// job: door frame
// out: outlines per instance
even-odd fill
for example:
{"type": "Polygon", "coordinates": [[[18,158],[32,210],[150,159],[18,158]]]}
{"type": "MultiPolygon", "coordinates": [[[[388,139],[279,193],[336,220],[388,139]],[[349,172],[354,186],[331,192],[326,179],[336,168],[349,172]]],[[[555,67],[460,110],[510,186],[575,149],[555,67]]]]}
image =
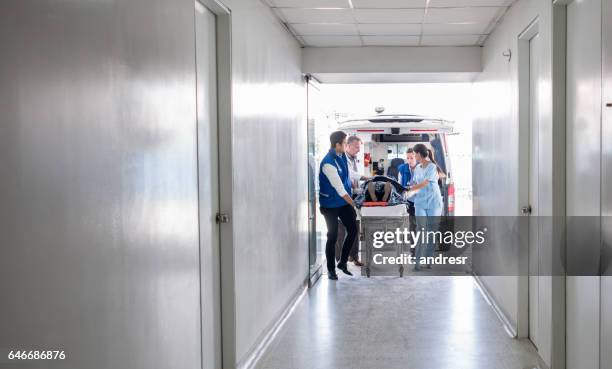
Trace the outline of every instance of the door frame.
{"type": "MultiPolygon", "coordinates": [[[[519,165],[517,214],[520,214],[520,209],[525,206],[529,206],[530,166],[531,112],[530,44],[531,39],[540,33],[539,17],[535,17],[529,24],[518,36],[518,101],[519,123],[519,138],[518,159],[519,165]]],[[[529,331],[529,229],[529,220],[520,219],[521,228],[523,232],[519,255],[519,271],[518,275],[519,281],[517,327],[517,337],[529,337],[529,331]]]]}
{"type": "MultiPolygon", "coordinates": [[[[541,31],[550,32],[549,38],[551,50],[551,64],[550,68],[552,108],[552,197],[551,222],[553,235],[551,252],[553,257],[546,269],[545,273],[550,276],[551,290],[551,331],[544,334],[550,334],[551,366],[556,369],[564,369],[566,365],[566,347],[565,338],[566,322],[565,279],[566,245],[565,225],[566,221],[566,97],[566,22],[566,7],[572,0],[553,0],[550,23],[543,22],[541,31]]],[[[519,142],[519,165],[529,160],[524,147],[530,143],[525,141],[524,136],[529,129],[529,95],[525,96],[524,90],[529,88],[529,74],[525,75],[525,62],[529,67],[529,33],[525,33],[538,18],[534,18],[519,36],[518,43],[518,67],[519,142]]],[[[518,309],[517,329],[518,337],[527,337],[529,323],[528,316],[528,259],[524,256],[529,254],[526,237],[522,237],[519,254],[518,309]]],[[[521,213],[519,208],[528,202],[528,178],[522,165],[519,169],[519,192],[517,208],[517,214],[521,213]]]]}
{"type": "MultiPolygon", "coordinates": [[[[322,275],[322,271],[323,263],[316,265],[316,254],[315,257],[315,270],[311,270],[311,262],[310,257],[313,250],[311,249],[314,242],[315,254],[318,252],[317,225],[317,218],[318,214],[317,207],[316,184],[317,179],[315,173],[316,163],[312,163],[314,168],[310,168],[310,147],[308,147],[307,155],[309,160],[308,165],[308,169],[309,177],[312,173],[313,178],[309,178],[309,212],[312,206],[312,214],[309,213],[309,267],[308,285],[310,289],[317,283],[322,275]],[[310,229],[311,225],[314,229],[310,229]]],[[[309,74],[303,75],[306,83],[307,104],[306,108],[307,116],[307,145],[310,145],[311,140],[315,140],[314,130],[317,128],[314,125],[311,127],[311,116],[310,112],[311,102],[310,97],[311,93],[311,89],[315,89],[320,92],[320,82],[314,77],[309,74]]]]}
{"type": "MultiPolygon", "coordinates": [[[[235,290],[234,251],[232,213],[233,206],[232,199],[233,185],[232,170],[225,170],[221,168],[232,168],[232,133],[233,129],[232,108],[232,74],[231,39],[232,16],[231,11],[221,0],[194,0],[207,8],[216,15],[216,54],[217,74],[217,103],[219,186],[219,213],[229,215],[229,221],[219,224],[219,252],[220,288],[221,333],[219,332],[221,345],[220,349],[221,369],[232,369],[236,368],[235,290]]],[[[194,27],[194,46],[196,36],[194,27]]]]}

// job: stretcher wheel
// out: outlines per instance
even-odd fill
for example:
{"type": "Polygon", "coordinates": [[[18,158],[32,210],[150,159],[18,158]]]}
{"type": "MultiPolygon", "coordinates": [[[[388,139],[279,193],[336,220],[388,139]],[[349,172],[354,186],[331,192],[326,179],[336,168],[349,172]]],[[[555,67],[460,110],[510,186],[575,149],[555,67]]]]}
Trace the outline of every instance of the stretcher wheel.
{"type": "Polygon", "coordinates": [[[367,278],[370,278],[370,273],[371,275],[370,270],[370,269],[369,267],[365,267],[367,268],[365,269],[367,278]]]}
{"type": "Polygon", "coordinates": [[[401,266],[400,265],[399,270],[400,277],[403,277],[404,272],[404,268],[405,267],[401,266]]]}

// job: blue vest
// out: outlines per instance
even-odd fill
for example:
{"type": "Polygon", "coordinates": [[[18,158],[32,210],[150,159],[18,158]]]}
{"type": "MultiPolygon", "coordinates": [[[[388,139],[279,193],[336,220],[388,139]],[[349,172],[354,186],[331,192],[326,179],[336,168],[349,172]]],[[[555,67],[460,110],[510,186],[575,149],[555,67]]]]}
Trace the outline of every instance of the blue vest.
{"type": "Polygon", "coordinates": [[[344,206],[349,204],[337,193],[327,177],[322,170],[324,165],[329,164],[335,167],[347,193],[351,196],[352,192],[352,188],[349,174],[349,170],[346,155],[344,154],[340,156],[336,154],[335,149],[331,149],[325,157],[321,160],[319,171],[319,202],[321,207],[328,208],[336,208],[344,206]]]}
{"type": "Polygon", "coordinates": [[[412,178],[412,174],[409,167],[409,164],[406,163],[399,166],[398,170],[402,177],[401,185],[406,188],[408,184],[412,178]]]}

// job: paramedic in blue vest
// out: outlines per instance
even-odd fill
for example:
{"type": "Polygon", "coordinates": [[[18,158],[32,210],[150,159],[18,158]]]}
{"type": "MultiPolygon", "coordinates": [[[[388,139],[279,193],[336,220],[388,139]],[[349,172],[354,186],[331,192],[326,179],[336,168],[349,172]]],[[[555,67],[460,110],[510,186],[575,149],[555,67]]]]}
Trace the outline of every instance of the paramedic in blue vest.
{"type": "MultiPolygon", "coordinates": [[[[408,187],[411,183],[414,177],[414,173],[416,169],[417,164],[416,156],[414,152],[413,148],[408,148],[406,153],[407,163],[400,165],[398,169],[399,172],[398,177],[398,182],[404,187],[408,187]]],[[[415,211],[414,202],[408,200],[408,211],[410,216],[415,216],[415,211]]]]}
{"type": "Polygon", "coordinates": [[[335,131],[330,136],[331,148],[320,164],[319,179],[319,196],[320,210],[325,219],[328,231],[325,251],[327,261],[328,277],[332,280],[338,280],[335,262],[335,245],[338,235],[338,218],[346,229],[347,234],[343,243],[341,255],[337,268],[348,275],[352,275],[347,266],[349,254],[354,241],[357,236],[356,214],[352,197],[352,186],[345,149],[347,134],[341,131],[335,131]]]}
{"type": "MultiPolygon", "coordinates": [[[[349,170],[349,174],[352,185],[352,198],[355,198],[356,195],[363,191],[358,182],[369,179],[358,172],[358,160],[357,156],[361,148],[361,139],[357,136],[353,135],[348,137],[345,152],[349,170]]],[[[339,221],[338,230],[338,235],[335,247],[335,253],[336,261],[340,260],[342,246],[346,235],[346,229],[343,224],[339,221]]],[[[359,242],[358,237],[356,237],[349,253],[348,261],[353,262],[355,266],[361,267],[364,265],[359,259],[359,242]]],[[[359,229],[359,220],[357,220],[357,229],[359,229]]]]}

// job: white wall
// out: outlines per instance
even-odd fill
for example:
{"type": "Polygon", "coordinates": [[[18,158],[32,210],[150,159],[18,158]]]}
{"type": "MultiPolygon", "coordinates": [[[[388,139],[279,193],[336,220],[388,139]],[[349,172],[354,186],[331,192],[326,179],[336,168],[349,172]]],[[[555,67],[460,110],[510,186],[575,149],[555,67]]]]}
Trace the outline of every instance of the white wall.
{"type": "Polygon", "coordinates": [[[250,0],[229,0],[225,2],[232,12],[233,106],[233,216],[235,258],[236,338],[236,360],[242,361],[268,327],[276,321],[282,311],[304,282],[308,274],[307,173],[306,120],[306,89],[301,77],[301,50],[298,44],[262,1],[250,0]]]}
{"type": "Polygon", "coordinates": [[[481,47],[323,47],[307,47],[303,49],[303,72],[311,74],[318,80],[324,83],[342,84],[347,83],[425,83],[472,82],[475,77],[481,70],[481,47]]]}
{"type": "Polygon", "coordinates": [[[303,51],[303,69],[305,73],[317,74],[322,73],[355,73],[360,74],[367,73],[477,73],[481,71],[481,47],[306,47],[303,51]]]}
{"type": "MultiPolygon", "coordinates": [[[[598,217],[601,213],[601,130],[602,96],[601,9],[601,0],[571,1],[567,10],[567,161],[567,213],[571,227],[568,230],[568,256],[570,261],[581,260],[581,264],[592,265],[595,273],[599,267],[600,225],[594,218],[584,218],[585,216],[598,217]]],[[[600,276],[568,276],[566,292],[567,310],[567,368],[599,369],[600,325],[600,276]]]]}
{"type": "Polygon", "coordinates": [[[67,360],[29,362],[29,368],[95,369],[112,368],[136,369],[200,368],[200,305],[195,81],[194,58],[194,2],[160,0],[80,1],[7,0],[0,7],[0,120],[0,204],[0,348],[65,349],[67,360]]]}
{"type": "MultiPolygon", "coordinates": [[[[481,216],[517,216],[523,203],[519,189],[519,152],[518,67],[518,36],[537,17],[539,21],[541,45],[540,75],[539,88],[541,92],[540,99],[540,192],[539,215],[549,215],[553,213],[552,193],[553,185],[553,169],[552,144],[553,140],[552,111],[552,2],[548,0],[519,0],[511,8],[486,42],[483,51],[483,71],[475,83],[482,103],[474,121],[473,135],[474,149],[473,179],[474,195],[474,214],[481,216]],[[512,50],[512,58],[509,62],[501,53],[512,50]]],[[[517,263],[523,241],[519,225],[515,218],[498,218],[489,225],[489,243],[493,246],[474,254],[474,271],[482,276],[481,280],[507,318],[519,333],[523,330],[521,309],[525,308],[524,304],[519,304],[519,276],[521,272],[517,263]]],[[[540,356],[550,365],[551,359],[551,279],[543,277],[540,283],[540,331],[544,333],[539,349],[540,356]]],[[[550,224],[543,224],[540,234],[544,237],[542,254],[550,256],[552,252],[550,224]]]]}

